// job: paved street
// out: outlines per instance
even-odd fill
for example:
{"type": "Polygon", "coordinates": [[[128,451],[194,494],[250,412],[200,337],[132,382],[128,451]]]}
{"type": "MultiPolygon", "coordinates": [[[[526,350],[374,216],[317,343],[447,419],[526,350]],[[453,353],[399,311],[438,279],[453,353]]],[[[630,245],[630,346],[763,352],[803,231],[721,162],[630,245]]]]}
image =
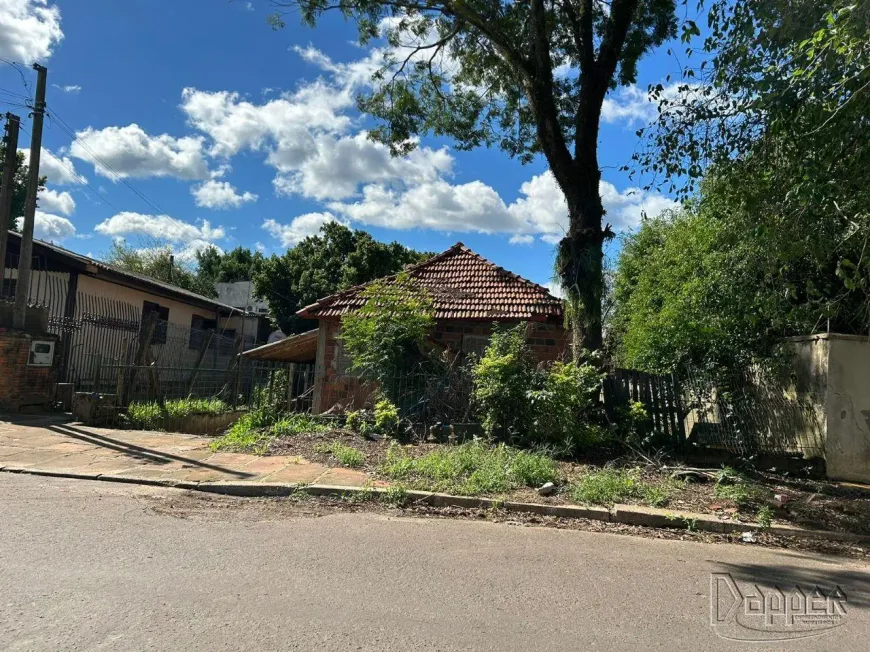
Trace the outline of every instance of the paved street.
{"type": "Polygon", "coordinates": [[[870,626],[870,577],[867,566],[849,560],[731,545],[713,545],[460,520],[400,518],[376,513],[325,512],[317,506],[192,494],[171,489],[0,473],[0,649],[7,650],[551,650],[866,650],[870,626]],[[845,624],[823,636],[767,646],[723,640],[710,629],[710,572],[730,572],[735,579],[769,585],[840,585],[848,596],[845,624]]]}

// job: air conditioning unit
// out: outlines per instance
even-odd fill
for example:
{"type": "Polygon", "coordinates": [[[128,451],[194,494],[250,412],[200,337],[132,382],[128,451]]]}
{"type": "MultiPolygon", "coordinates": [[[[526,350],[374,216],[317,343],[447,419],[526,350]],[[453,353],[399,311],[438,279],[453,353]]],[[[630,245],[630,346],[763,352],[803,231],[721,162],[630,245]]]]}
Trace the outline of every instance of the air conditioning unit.
{"type": "Polygon", "coordinates": [[[33,340],[31,343],[28,360],[28,366],[33,366],[46,367],[53,365],[55,346],[55,341],[51,340],[33,340]]]}

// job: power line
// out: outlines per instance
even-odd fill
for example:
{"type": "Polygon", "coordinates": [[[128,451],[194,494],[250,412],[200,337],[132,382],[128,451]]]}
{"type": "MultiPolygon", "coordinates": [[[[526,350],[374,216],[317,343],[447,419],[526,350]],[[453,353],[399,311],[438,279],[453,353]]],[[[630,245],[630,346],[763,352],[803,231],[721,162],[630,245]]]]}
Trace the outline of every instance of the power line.
{"type": "Polygon", "coordinates": [[[33,97],[31,88],[28,82],[23,69],[22,68],[23,64],[0,57],[0,61],[4,62],[14,68],[19,74],[21,78],[23,84],[28,94],[26,97],[33,102],[33,97]]]}
{"type": "Polygon", "coordinates": [[[49,106],[49,118],[63,131],[76,142],[102,167],[110,172],[115,178],[126,186],[143,201],[155,210],[160,214],[166,214],[165,210],[139,190],[122,175],[115,170],[104,160],[100,157],[77,135],[73,129],[53,108],[49,106]]]}

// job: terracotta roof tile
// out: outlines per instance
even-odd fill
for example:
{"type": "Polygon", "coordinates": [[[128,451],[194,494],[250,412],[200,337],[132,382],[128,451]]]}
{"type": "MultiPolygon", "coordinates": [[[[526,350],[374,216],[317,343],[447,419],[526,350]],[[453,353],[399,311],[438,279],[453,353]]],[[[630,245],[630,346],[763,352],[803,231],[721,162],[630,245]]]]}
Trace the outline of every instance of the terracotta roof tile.
{"type": "MultiPolygon", "coordinates": [[[[477,254],[460,242],[449,249],[422,263],[410,267],[405,270],[410,277],[427,289],[432,296],[436,319],[477,320],[491,321],[500,320],[527,320],[536,321],[561,320],[563,313],[563,305],[561,300],[553,296],[543,287],[506,270],[477,254]]],[[[322,319],[337,318],[364,305],[362,290],[369,284],[363,284],[321,299],[299,311],[301,317],[322,319]]],[[[394,275],[383,280],[395,280],[394,275]]]]}

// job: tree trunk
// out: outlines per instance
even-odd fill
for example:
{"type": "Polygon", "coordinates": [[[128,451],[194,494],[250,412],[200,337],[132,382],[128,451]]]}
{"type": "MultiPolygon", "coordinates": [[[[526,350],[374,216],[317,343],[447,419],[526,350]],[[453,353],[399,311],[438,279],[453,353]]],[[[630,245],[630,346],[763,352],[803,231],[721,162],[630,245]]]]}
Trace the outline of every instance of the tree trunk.
{"type": "Polygon", "coordinates": [[[599,351],[603,343],[602,320],[602,297],[604,285],[603,268],[603,244],[608,235],[602,227],[604,211],[596,182],[593,192],[586,183],[586,193],[575,187],[573,192],[566,193],[569,211],[569,231],[559,244],[556,268],[566,295],[567,316],[572,332],[573,356],[577,361],[582,350],[599,351]]]}

